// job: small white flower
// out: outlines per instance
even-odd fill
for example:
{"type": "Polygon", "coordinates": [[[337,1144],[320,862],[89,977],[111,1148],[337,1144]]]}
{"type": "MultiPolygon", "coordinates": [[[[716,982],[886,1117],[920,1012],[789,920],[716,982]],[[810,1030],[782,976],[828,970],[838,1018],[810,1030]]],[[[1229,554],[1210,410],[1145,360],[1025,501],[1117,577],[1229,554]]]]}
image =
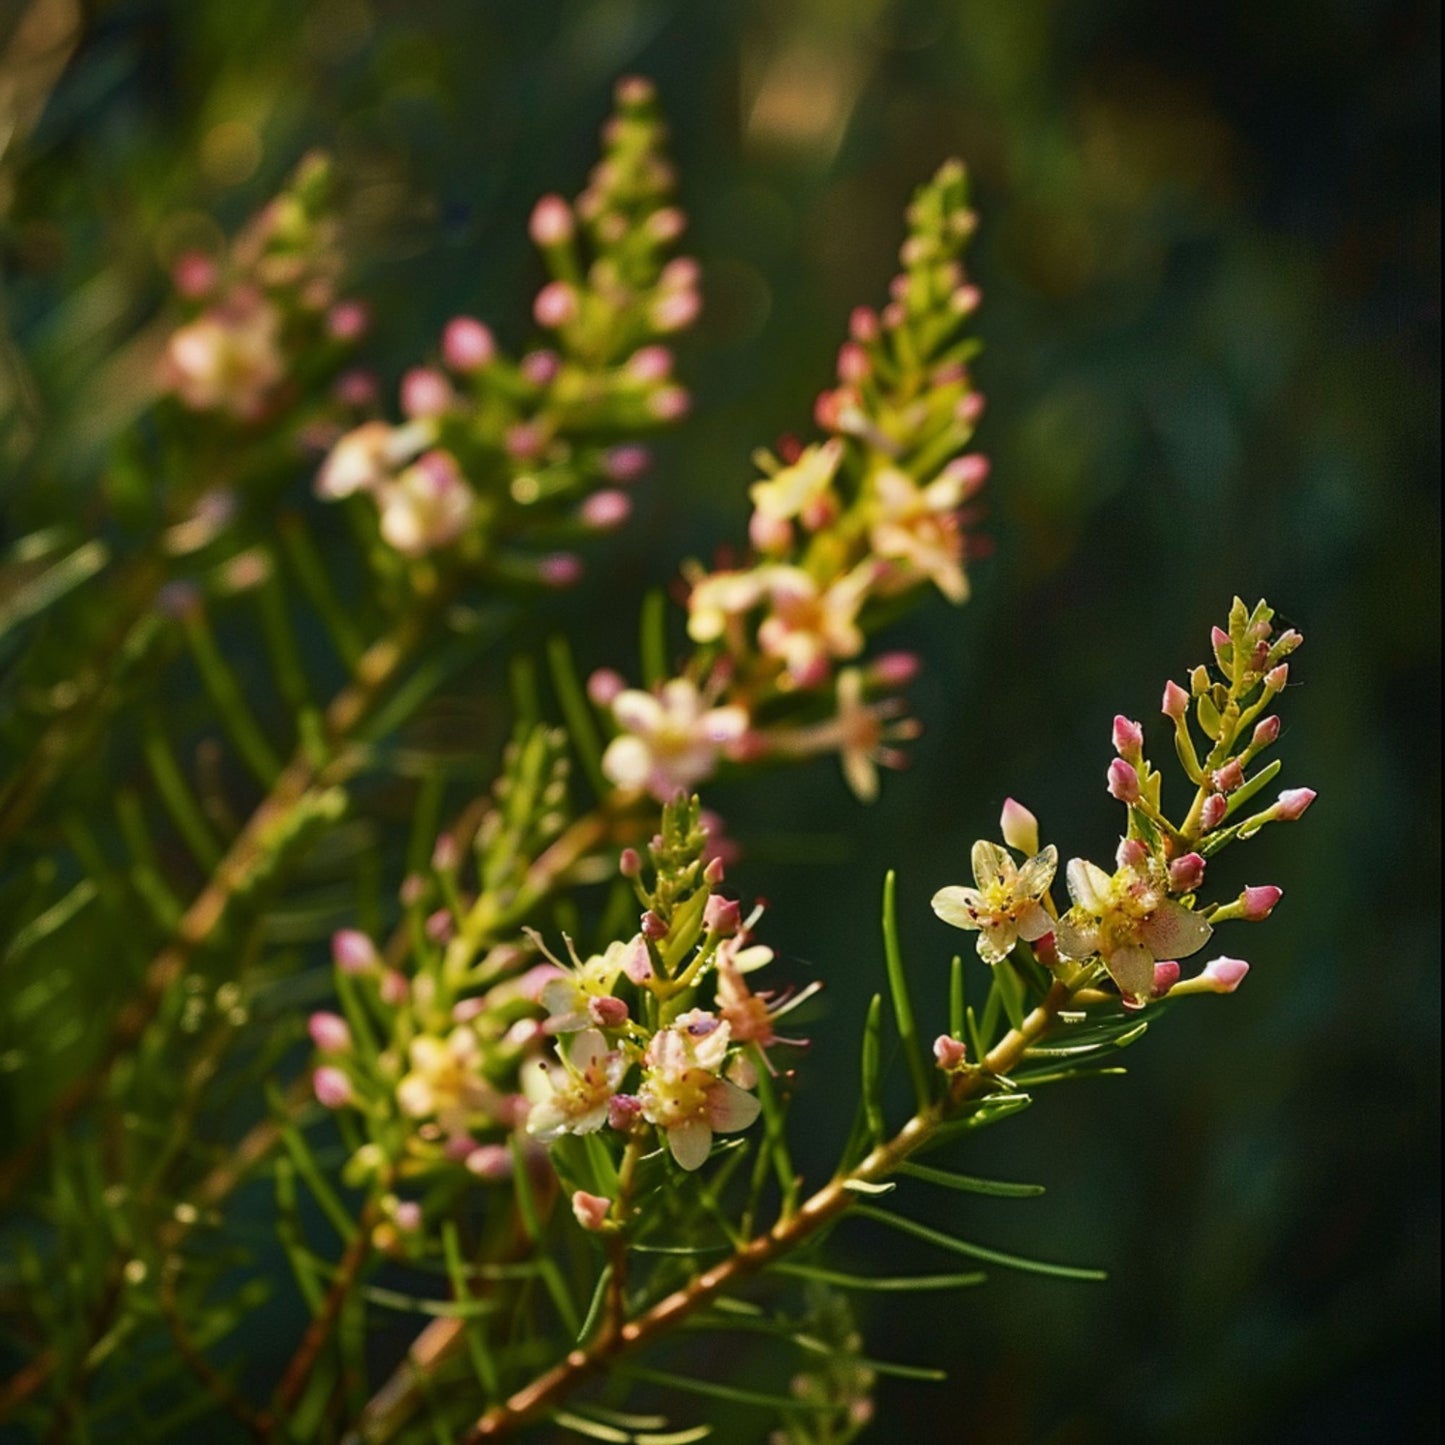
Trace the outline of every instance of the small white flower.
{"type": "Polygon", "coordinates": [[[1054,930],[1054,921],[1040,901],[1048,890],[1057,868],[1057,851],[1051,844],[1018,867],[1007,849],[983,839],[973,845],[972,864],[976,887],[952,886],[942,889],[931,899],[934,912],[947,923],[962,929],[979,932],[976,948],[983,961],[993,966],[1005,959],[1019,938],[1032,943],[1054,930]]]}
{"type": "Polygon", "coordinates": [[[877,513],[870,531],[871,546],[878,556],[902,562],[913,571],[931,579],[945,596],[956,603],[965,601],[970,591],[962,565],[963,545],[956,510],[962,498],[962,485],[947,471],[929,486],[921,488],[906,473],[892,468],[880,472],[874,479],[877,513]]]}
{"type": "Polygon", "coordinates": [[[559,1047],[559,1061],[538,1061],[523,1072],[523,1090],[531,1105],[527,1119],[527,1132],[540,1140],[551,1141],[564,1133],[583,1134],[595,1132],[607,1122],[608,1104],[626,1074],[627,1060],[620,1051],[609,1049],[605,1037],[593,1028],[574,1034],[570,1047],[559,1047]]]}
{"type": "Polygon", "coordinates": [[[750,490],[750,496],[755,508],[770,520],[784,521],[801,515],[806,520],[826,503],[833,479],[843,454],[842,444],[835,438],[825,443],[808,447],[794,463],[779,470],[766,480],[754,484],[750,490]]]}
{"type": "Polygon", "coordinates": [[[726,746],[742,738],[748,727],[748,715],[741,706],[709,707],[696,685],[690,679],[678,678],[666,682],[658,695],[630,688],[612,700],[613,715],[623,732],[608,745],[602,764],[605,775],[620,788],[644,788],[660,801],[669,801],[678,791],[687,790],[711,774],[726,746]]]}
{"type": "Polygon", "coordinates": [[[385,541],[402,554],[413,558],[448,545],[458,539],[473,517],[475,500],[450,453],[434,450],[423,455],[392,483],[381,484],[376,493],[380,514],[380,532],[385,541]]]}

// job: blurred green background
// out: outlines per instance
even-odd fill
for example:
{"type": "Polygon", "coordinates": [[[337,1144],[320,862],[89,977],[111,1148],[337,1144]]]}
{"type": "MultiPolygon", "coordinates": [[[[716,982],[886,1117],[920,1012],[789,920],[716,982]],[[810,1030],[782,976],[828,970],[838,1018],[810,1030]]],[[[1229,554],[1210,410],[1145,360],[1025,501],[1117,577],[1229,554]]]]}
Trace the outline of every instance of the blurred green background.
{"type": "MultiPolygon", "coordinates": [[[[609,552],[611,611],[575,641],[584,663],[634,666],[635,600],[686,556],[743,536],[750,449],[807,424],[853,303],[883,299],[909,189],[949,153],[969,161],[983,223],[972,266],[982,290],[991,557],[974,566],[975,599],[961,613],[935,602],[896,635],[929,659],[914,696],[928,731],[877,807],[862,813],[827,765],[709,798],[751,847],[735,881],[772,902],[767,933],[796,977],[826,976],[830,1004],[800,1084],[813,1170],[824,1169],[849,1121],[858,1020],[881,976],[876,897],[884,868],[899,866],[906,949],[939,1020],[953,935],[926,908],[1012,793],[1033,807],[1062,853],[1108,857],[1120,818],[1102,789],[1113,712],[1144,718],[1162,756],[1161,683],[1199,661],[1233,594],[1268,597],[1307,638],[1285,705],[1286,784],[1320,790],[1302,826],[1268,832],[1215,876],[1283,886],[1287,897],[1268,927],[1227,939],[1255,968],[1238,996],[1179,1009],[1130,1057],[1131,1075],[1041,1097],[1027,1117],[971,1144],[960,1166],[1047,1184],[1040,1201],[924,1199],[917,1208],[980,1242],[1108,1268],[1102,1287],[1007,1275],[938,1305],[867,1306],[864,1327],[880,1355],[946,1364],[947,1385],[883,1383],[873,1438],[1057,1442],[1432,1440],[1438,1437],[1439,1103],[1438,733],[1438,17],[1428,6],[1379,0],[1156,5],[1137,0],[467,3],[463,0],[12,4],[0,46],[24,13],[79,36],[54,84],[32,67],[40,118],[0,167],[5,272],[0,394],[9,531],[58,488],[84,503],[108,434],[126,413],[115,362],[156,311],[168,259],[216,223],[230,230],[317,144],[340,156],[359,278],[378,315],[372,353],[391,378],[428,351],[449,314],[471,310],[515,340],[537,277],[523,227],[537,193],[578,187],[618,73],[653,75],[669,113],[709,309],[682,367],[696,385],[696,415],[663,446],[637,522],[609,552]]],[[[905,1252],[861,1228],[840,1237],[864,1259],[905,1252]]]]}

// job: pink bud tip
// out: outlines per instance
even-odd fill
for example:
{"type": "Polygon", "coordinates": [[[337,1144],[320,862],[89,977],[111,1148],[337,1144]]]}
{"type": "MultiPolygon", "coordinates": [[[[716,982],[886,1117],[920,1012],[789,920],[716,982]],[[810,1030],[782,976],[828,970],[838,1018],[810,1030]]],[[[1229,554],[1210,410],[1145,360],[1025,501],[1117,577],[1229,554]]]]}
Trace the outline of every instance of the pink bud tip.
{"type": "Polygon", "coordinates": [[[632,509],[632,502],[626,493],[613,489],[604,489],[593,494],[584,501],[580,510],[581,519],[586,526],[597,531],[613,530],[625,523],[632,509]]]}
{"type": "Polygon", "coordinates": [[[1277,819],[1284,821],[1294,821],[1299,819],[1311,805],[1317,796],[1317,791],[1307,788],[1285,790],[1281,793],[1273,810],[1277,819]]]}
{"type": "Polygon", "coordinates": [[[610,480],[622,484],[634,482],[646,473],[651,463],[651,455],[644,446],[625,444],[610,449],[606,454],[603,464],[603,469],[610,480]]]}
{"type": "Polygon", "coordinates": [[[972,392],[960,399],[955,409],[955,414],[958,420],[968,425],[976,423],[982,415],[986,406],[986,400],[982,393],[972,392]]]}
{"type": "Polygon", "coordinates": [[[1155,963],[1152,992],[1151,997],[1158,998],[1165,996],[1179,980],[1181,972],[1179,963],[1175,961],[1161,961],[1155,963]]]}
{"type": "Polygon", "coordinates": [[[427,882],[420,874],[409,874],[402,882],[398,891],[399,901],[406,907],[413,907],[420,903],[425,896],[427,889],[427,882]]]}
{"type": "Polygon", "coordinates": [[[350,299],[332,306],[326,317],[326,330],[333,339],[348,342],[355,341],[364,335],[370,323],[370,311],[364,303],[350,299]]]}
{"type": "Polygon", "coordinates": [[[1278,715],[1271,715],[1261,720],[1257,725],[1252,736],[1251,748],[1258,749],[1271,745],[1278,739],[1281,729],[1281,723],[1278,715]]]}
{"type": "Polygon", "coordinates": [[[1143,732],[1140,724],[1121,715],[1116,715],[1113,722],[1112,733],[1113,746],[1121,759],[1134,764],[1142,757],[1143,732]]]}
{"type": "Polygon", "coordinates": [[[1228,807],[1227,797],[1220,793],[1213,793],[1205,801],[1201,810],[1201,824],[1206,831],[1216,828],[1224,821],[1228,807]]]}
{"type": "Polygon", "coordinates": [[[539,578],[546,586],[563,591],[579,583],[584,573],[584,565],[581,558],[574,554],[558,552],[544,557],[539,564],[538,571],[539,578]]]}
{"type": "Polygon", "coordinates": [[[322,1105],[329,1109],[340,1109],[352,1101],[353,1092],[349,1077],[341,1070],[331,1066],[324,1066],[314,1071],[312,1079],[315,1096],[322,1105]]]}
{"type": "Polygon", "coordinates": [[[626,687],[625,681],[619,673],[611,669],[600,667],[589,676],[586,686],[587,695],[594,705],[600,708],[608,707],[612,702],[626,687]]]}
{"type": "Polygon", "coordinates": [[[423,1220],[422,1206],[417,1201],[398,1201],[393,1212],[393,1218],[397,1227],[407,1233],[414,1233],[421,1227],[423,1220]]]}
{"type": "Polygon", "coordinates": [[[1110,794],[1123,803],[1132,804],[1138,801],[1140,794],[1138,777],[1135,768],[1122,758],[1116,758],[1110,765],[1107,772],[1107,787],[1110,794]]]}
{"type": "Polygon", "coordinates": [[[308,1031],[317,1049],[325,1053],[343,1053],[349,1051],[351,1044],[351,1034],[346,1021],[337,1014],[330,1012],[318,1012],[311,1015],[308,1021],[308,1031]]]}
{"type": "Polygon", "coordinates": [[[1039,850],[1039,829],[1036,817],[1029,809],[1010,796],[1004,802],[1000,819],[1001,835],[1008,846],[1030,856],[1037,854],[1039,850]]]}
{"type": "Polygon", "coordinates": [[[333,386],[332,393],[337,402],[344,406],[360,410],[371,407],[377,402],[380,391],[376,377],[372,372],[362,369],[352,369],[340,375],[333,386]]]}
{"type": "Polygon", "coordinates": [[[1222,793],[1233,792],[1243,785],[1244,779],[1243,767],[1238,758],[1232,760],[1213,773],[1212,778],[1215,788],[1222,793]]]}
{"type": "Polygon", "coordinates": [[[1235,991],[1249,970],[1250,965],[1245,961],[1222,956],[1206,964],[1200,976],[1201,981],[1207,981],[1208,991],[1227,994],[1235,991]]]}
{"type": "Polygon", "coordinates": [[[794,535],[792,524],[788,519],[769,515],[761,511],[754,511],[749,520],[749,539],[760,552],[767,554],[778,554],[788,551],[792,546],[794,535]]]}
{"type": "Polygon", "coordinates": [[[348,975],[355,976],[368,972],[379,965],[380,958],[370,939],[364,934],[356,930],[342,930],[334,934],[332,940],[332,955],[335,966],[348,975]]]}
{"type": "Polygon", "coordinates": [[[869,669],[872,680],[882,687],[897,689],[905,687],[917,677],[922,665],[920,657],[915,653],[904,651],[895,651],[882,654],[876,658],[869,669]]]}
{"type": "Polygon", "coordinates": [[[640,926],[643,934],[646,938],[655,942],[667,936],[668,926],[664,920],[650,909],[643,913],[640,926]]]}
{"type": "Polygon", "coordinates": [[[444,908],[435,911],[426,918],[424,929],[427,937],[433,942],[444,943],[450,940],[455,932],[455,920],[449,908],[444,908]]]}
{"type": "Polygon", "coordinates": [[[1196,892],[1203,882],[1205,871],[1205,861],[1200,854],[1191,852],[1172,861],[1169,867],[1170,891],[1183,894],[1196,892]]]}
{"type": "Polygon", "coordinates": [[[737,900],[729,899],[713,893],[708,899],[704,911],[704,924],[707,929],[723,936],[730,937],[738,931],[741,919],[740,905],[737,900]]]}
{"type": "Polygon", "coordinates": [[[588,1014],[592,1022],[603,1028],[616,1028],[625,1023],[629,1016],[628,1006],[624,1000],[611,995],[591,998],[588,1003],[588,1014]]]}
{"type": "Polygon", "coordinates": [[[715,888],[725,880],[725,864],[723,858],[715,856],[708,861],[704,870],[704,879],[710,887],[715,888]]]}
{"type": "Polygon", "coordinates": [[[950,295],[949,303],[954,312],[959,315],[968,315],[977,310],[982,298],[980,289],[973,285],[965,285],[954,290],[950,295]]]}
{"type": "Polygon", "coordinates": [[[960,485],[961,500],[967,500],[977,494],[986,481],[991,469],[991,463],[985,455],[972,453],[954,458],[944,469],[944,473],[960,485]]]}
{"type": "Polygon", "coordinates": [[[666,347],[658,344],[641,347],[626,362],[626,371],[634,380],[646,384],[653,384],[664,380],[671,374],[673,362],[672,352],[666,347]]]}
{"type": "Polygon", "coordinates": [[[641,1101],[634,1095],[618,1094],[610,1098],[608,1106],[608,1122],[612,1128],[621,1132],[629,1131],[642,1110],[641,1101]]]}
{"type": "Polygon", "coordinates": [[[642,869],[642,863],[640,855],[636,849],[629,847],[622,849],[619,859],[619,872],[623,877],[634,879],[640,876],[642,869]]]}
{"type": "Polygon", "coordinates": [[[388,970],[382,976],[379,986],[379,995],[383,1003],[390,1007],[399,1007],[406,1002],[410,991],[408,982],[405,976],[397,970],[388,970]]]}
{"type": "Polygon", "coordinates": [[[849,321],[849,332],[854,341],[865,344],[875,340],[879,333],[879,323],[877,314],[870,307],[860,306],[852,311],[849,321]]]}
{"type": "Polygon", "coordinates": [[[496,350],[493,334],[485,324],[470,316],[457,316],[447,323],[442,335],[442,353],[445,364],[459,373],[471,373],[486,367],[494,359],[496,350]]]}
{"type": "Polygon", "coordinates": [[[583,1228],[594,1232],[603,1228],[611,1208],[611,1199],[578,1190],[571,1197],[572,1210],[577,1221],[583,1228]]]}
{"type": "Polygon", "coordinates": [[[1231,640],[1227,632],[1215,625],[1211,630],[1211,643],[1216,651],[1231,644],[1231,640]]]}
{"type": "Polygon", "coordinates": [[[1149,850],[1140,838],[1122,838],[1116,850],[1116,862],[1118,867],[1130,869],[1136,872],[1143,872],[1149,860],[1149,850]]]}
{"type": "Polygon", "coordinates": [[[200,251],[188,251],[177,257],[171,271],[172,281],[178,293],[187,299],[196,300],[206,295],[215,284],[218,273],[217,265],[211,257],[200,251]]]}
{"type": "Polygon", "coordinates": [[[575,290],[565,282],[557,281],[544,286],[534,299],[533,314],[539,325],[550,328],[563,327],[574,318],[577,312],[577,300],[575,290]]]}
{"type": "Polygon", "coordinates": [[[1283,895],[1281,889],[1272,885],[1246,886],[1241,896],[1244,919],[1251,921],[1259,921],[1268,917],[1283,895]]]}
{"type": "Polygon", "coordinates": [[[504,1146],[497,1144],[487,1144],[474,1149],[466,1156],[465,1166],[468,1171],[479,1178],[496,1181],[511,1177],[513,1170],[513,1161],[510,1151],[504,1146]]]}
{"type": "Polygon", "coordinates": [[[413,368],[404,375],[401,385],[401,408],[409,419],[421,419],[442,415],[450,406],[453,399],[450,383],[442,373],[430,368],[413,368]]]}
{"type": "Polygon", "coordinates": [[[964,1043],[947,1035],[941,1035],[934,1041],[933,1051],[937,1066],[946,1072],[952,1072],[961,1066],[966,1058],[966,1047],[964,1043]]]}
{"type": "Polygon", "coordinates": [[[432,855],[432,868],[438,872],[447,873],[455,871],[459,863],[459,850],[455,839],[449,834],[444,833],[437,838],[432,855]]]}
{"type": "Polygon", "coordinates": [[[1163,714],[1178,722],[1183,721],[1187,714],[1190,698],[1189,694],[1173,680],[1166,682],[1161,708],[1163,714]]]}
{"type": "Polygon", "coordinates": [[[540,350],[529,353],[523,357],[519,368],[524,379],[533,386],[542,387],[549,385],[556,377],[560,369],[560,360],[556,353],[549,350],[540,350]]]}
{"type": "Polygon", "coordinates": [[[1265,685],[1272,692],[1278,692],[1283,690],[1287,683],[1288,679],[1289,668],[1287,663],[1281,663],[1267,673],[1265,677],[1265,685]]]}
{"type": "Polygon", "coordinates": [[[675,421],[688,414],[691,404],[691,397],[683,387],[667,386],[656,392],[648,398],[646,405],[648,412],[656,419],[662,421],[675,421]]]}
{"type": "Polygon", "coordinates": [[[572,212],[566,201],[560,195],[550,194],[539,199],[534,208],[529,221],[529,232],[534,242],[540,247],[549,247],[562,244],[571,238],[574,228],[572,212]]]}
{"type": "Polygon", "coordinates": [[[850,341],[843,344],[840,348],[837,361],[837,374],[840,380],[847,383],[858,383],[867,378],[871,371],[871,363],[867,353],[857,342],[850,341]]]}

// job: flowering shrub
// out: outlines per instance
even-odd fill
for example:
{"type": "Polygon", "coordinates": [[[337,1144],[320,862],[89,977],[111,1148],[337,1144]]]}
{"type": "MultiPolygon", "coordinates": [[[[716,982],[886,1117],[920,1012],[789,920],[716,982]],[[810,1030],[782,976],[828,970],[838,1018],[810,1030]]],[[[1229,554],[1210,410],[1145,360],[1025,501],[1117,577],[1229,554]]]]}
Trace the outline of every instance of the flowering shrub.
{"type": "Polygon", "coordinates": [[[959,1289],[979,1275],[858,1276],[830,1262],[834,1226],[870,1220],[970,1262],[1085,1279],[1093,1270],[1012,1255],[932,1229],[877,1202],[901,1179],[1006,1198],[1029,1190],[919,1162],[1020,1111],[1036,1088],[1096,1071],[1181,998],[1237,990],[1249,965],[1229,955],[1195,963],[1228,924],[1262,922],[1282,897],[1270,884],[1211,897],[1216,856],[1310,806],[1309,788],[1266,796],[1280,770],[1277,714],[1299,635],[1236,599],[1205,663],[1162,696],[1183,792],[1149,761],[1142,724],[1116,717],[1105,787],[1126,813],[1113,871],[1041,841],[1036,816],[1015,800],[932,902],[939,919],[967,933],[987,973],[980,1003],[968,1005],[964,966],[903,961],[891,873],[883,886],[880,989],[862,1021],[856,1116],[827,1178],[806,1180],[792,1159],[794,1078],[806,1055],[824,979],[801,983],[767,943],[766,913],[728,887],[737,843],[701,804],[712,782],[836,753],[851,791],[867,802],[917,729],[902,695],[920,660],[874,640],[907,603],[968,599],[970,504],[984,481],[968,326],[980,299],[960,260],[974,226],[963,167],[950,161],[915,194],[888,303],[855,311],[811,440],[758,453],[745,552],[726,568],[684,563],[686,648],[674,666],[654,615],[641,687],[611,666],[580,680],[564,640],[548,647],[549,699],[514,628],[540,589],[582,589],[586,539],[626,522],[648,430],[680,422],[689,405],[667,345],[699,312],[698,265],[671,252],[685,229],[651,86],[628,79],[582,194],[538,201],[529,227],[550,277],[532,299],[540,341],[512,360],[482,320],[455,315],[431,360],[402,377],[399,421],[381,420],[375,380],[356,364],[368,308],[338,290],[345,267],[327,163],[313,158],[221,257],[184,255],[151,418],[196,457],[226,452],[227,481],[163,498],[144,547],[78,551],[32,582],[31,612],[62,606],[101,571],[129,598],[110,656],[192,668],[253,787],[248,817],[174,755],[175,729],[142,695],[100,681],[23,724],[33,764],[6,785],[3,827],[52,859],[6,957],[43,980],[48,948],[77,915],[103,910],[128,959],[64,1088],[32,1103],[0,1178],[17,1202],[15,1331],[37,1347],[0,1391],[0,1410],[61,1433],[125,1439],[127,1411],[179,1432],[210,1413],[263,1440],[501,1439],[542,1424],[603,1441],[685,1442],[710,1429],[619,1409],[628,1382],[755,1407],[775,1441],[844,1441],[867,1427],[876,1377],[933,1372],[867,1355],[847,1297],[857,1290],[959,1289]],[[482,794],[444,821],[445,772],[410,761],[398,730],[446,676],[504,638],[511,649],[513,734],[482,794]],[[114,839],[74,817],[48,832],[44,807],[99,719],[142,714],[141,752],[156,804],[125,789],[114,839]],[[238,1266],[250,1245],[233,1199],[265,1176],[279,1244],[309,1318],[289,1354],[242,1367],[227,1338],[280,1283],[238,1266]],[[662,1340],[696,1329],[758,1331],[795,1356],[786,1392],[663,1372],[644,1362],[662,1340]],[[316,704],[292,621],[304,607],[346,678],[329,705],[316,704]],[[276,686],[268,702],[237,675],[251,650],[224,629],[253,605],[276,686]],[[404,858],[383,837],[404,780],[414,809],[404,858]],[[335,506],[352,526],[343,559],[312,540],[335,506]],[[892,1057],[912,1099],[901,1121],[885,1085],[892,1057]],[[335,883],[319,910],[296,906],[319,876],[335,883]],[[329,969],[300,945],[329,935],[329,969]],[[225,1148],[191,1137],[204,1118],[225,1148]]]}

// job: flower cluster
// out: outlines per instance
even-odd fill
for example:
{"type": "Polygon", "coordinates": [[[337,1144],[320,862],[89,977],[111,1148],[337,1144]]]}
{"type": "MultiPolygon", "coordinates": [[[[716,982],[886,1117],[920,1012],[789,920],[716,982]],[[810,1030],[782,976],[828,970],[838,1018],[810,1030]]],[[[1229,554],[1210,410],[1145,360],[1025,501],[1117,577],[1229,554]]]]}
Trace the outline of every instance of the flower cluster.
{"type": "Polygon", "coordinates": [[[194,250],[180,255],[172,268],[172,281],[189,318],[169,336],[161,362],[161,385],[186,409],[254,427],[269,424],[309,383],[329,374],[366,331],[369,316],[362,303],[339,296],[342,257],[338,244],[338,223],[331,209],[332,175],[329,160],[314,154],[302,162],[284,190],[253,218],[221,257],[194,250]]]}
{"type": "Polygon", "coordinates": [[[915,734],[898,691],[916,672],[916,659],[897,654],[860,665],[869,635],[906,596],[934,586],[953,602],[966,600],[966,506],[986,479],[986,459],[965,452],[983,406],[967,369],[977,345],[963,330],[978,301],[978,290],[965,282],[959,257],[974,228],[961,165],[950,161],[915,195],[891,299],[881,312],[857,309],[837,363],[839,385],[819,396],[814,418],[826,438],[806,447],[791,439],[756,458],[764,476],[751,489],[750,562],[714,572],[695,567],[688,578],[688,635],[695,649],[682,676],[670,680],[650,703],[632,688],[605,697],[618,732],[603,767],[618,786],[647,788],[660,801],[708,776],[723,758],[747,760],[838,752],[853,791],[867,800],[877,792],[877,764],[900,765],[903,757],[892,744],[915,734]]]}
{"type": "MultiPolygon", "coordinates": [[[[1316,796],[1310,789],[1285,790],[1271,806],[1235,818],[1279,772],[1278,760],[1259,766],[1259,758],[1280,736],[1280,719],[1266,710],[1287,684],[1289,655],[1303,639],[1293,629],[1275,634],[1272,610],[1262,602],[1252,609],[1235,598],[1227,629],[1213,629],[1214,672],[1202,665],[1192,672],[1190,692],[1170,681],[1165,690],[1162,712],[1173,722],[1177,756],[1196,792],[1182,821],[1174,825],[1162,809],[1162,777],[1145,758],[1143,727],[1122,715],[1113,722],[1114,760],[1107,771],[1107,791],[1128,808],[1128,825],[1111,872],[1084,858],[1071,859],[1065,872],[1072,906],[1060,917],[1049,893],[1059,857],[1053,845],[1040,850],[1034,816],[1011,799],[1001,820],[1005,843],[1031,856],[1020,866],[1006,849],[986,840],[974,844],[975,887],[945,887],[934,896],[933,909],[946,923],[979,933],[978,953],[990,966],[1000,964],[1021,941],[1031,945],[1034,959],[1067,971],[1096,968],[1112,982],[1127,1005],[1135,1007],[1167,993],[1228,992],[1237,987],[1249,965],[1223,957],[1181,984],[1179,961],[1202,951],[1220,922],[1266,918],[1283,894],[1273,885],[1249,886],[1229,902],[1198,903],[1208,860],[1235,839],[1248,838],[1268,822],[1298,819],[1316,796]],[[1189,722],[1190,707],[1210,749],[1201,761],[1189,722]]],[[[956,1067],[962,1051],[940,1050],[940,1065],[956,1067]]]]}
{"type": "MultiPolygon", "coordinates": [[[[631,506],[624,487],[647,469],[648,453],[629,439],[683,415],[689,396],[672,378],[673,357],[664,340],[689,325],[699,312],[698,267],[689,258],[666,259],[686,220],[671,200],[674,176],[661,151],[665,136],[650,83],[629,78],[617,90],[617,112],[604,129],[604,153],[583,192],[571,203],[556,194],[540,199],[531,216],[530,231],[551,276],[531,308],[545,337],[517,360],[506,356],[489,328],[475,317],[456,316],[441,336],[439,363],[407,371],[400,388],[401,423],[368,420],[338,440],[319,472],[315,489],[326,499],[365,495],[375,503],[381,539],[410,559],[449,548],[474,559],[545,521],[551,538],[611,529],[625,521],[631,506]]],[[[567,552],[511,560],[511,570],[554,586],[570,584],[581,572],[576,557],[567,552]]]]}
{"type": "Polygon", "coordinates": [[[553,960],[557,972],[539,994],[548,1016],[543,1028],[557,1043],[525,1073],[525,1089],[531,1104],[526,1130],[541,1141],[596,1132],[606,1125],[634,1141],[656,1132],[679,1167],[695,1171],[708,1159],[715,1135],[743,1131],[755,1121],[762,1107],[753,1091],[759,1064],[772,1068],[766,1051],[781,1040],[772,1025],[813,990],[782,998],[752,990],[748,976],[771,961],[772,951],[751,941],[739,905],[717,891],[724,874],[720,861],[703,862],[707,839],[698,803],[679,798],[664,808],[661,831],[647,848],[653,882],[645,887],[643,859],[631,849],[624,852],[621,866],[643,908],[637,933],[589,959],[553,960]]]}

